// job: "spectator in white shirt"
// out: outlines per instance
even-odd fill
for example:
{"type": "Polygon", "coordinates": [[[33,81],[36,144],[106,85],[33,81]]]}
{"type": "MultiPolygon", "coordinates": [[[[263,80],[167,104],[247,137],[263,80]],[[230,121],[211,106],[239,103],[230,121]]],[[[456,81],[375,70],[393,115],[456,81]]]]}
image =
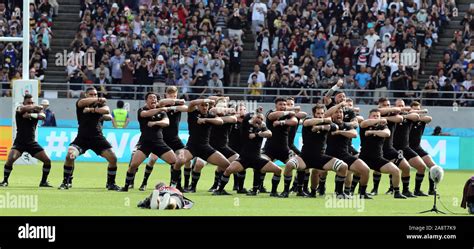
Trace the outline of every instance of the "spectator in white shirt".
{"type": "Polygon", "coordinates": [[[260,2],[260,0],[255,0],[255,2],[251,4],[252,16],[252,30],[254,37],[259,32],[258,27],[261,25],[265,26],[265,18],[267,11],[267,6],[263,3],[260,2]]]}

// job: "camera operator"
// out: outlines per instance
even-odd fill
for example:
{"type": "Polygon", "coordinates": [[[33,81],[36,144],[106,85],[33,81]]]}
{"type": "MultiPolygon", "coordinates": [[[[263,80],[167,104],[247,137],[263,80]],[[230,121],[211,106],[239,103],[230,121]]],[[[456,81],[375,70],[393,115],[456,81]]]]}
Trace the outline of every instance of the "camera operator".
{"type": "Polygon", "coordinates": [[[374,71],[372,75],[372,79],[374,84],[374,90],[375,88],[374,95],[374,103],[377,103],[378,100],[383,97],[387,97],[387,92],[386,94],[388,83],[388,72],[387,68],[379,63],[374,71]]]}
{"type": "Polygon", "coordinates": [[[68,95],[69,98],[80,98],[83,90],[83,86],[78,84],[83,84],[87,79],[86,75],[83,73],[81,69],[76,69],[72,74],[68,75],[68,83],[75,84],[69,86],[68,95]]]}

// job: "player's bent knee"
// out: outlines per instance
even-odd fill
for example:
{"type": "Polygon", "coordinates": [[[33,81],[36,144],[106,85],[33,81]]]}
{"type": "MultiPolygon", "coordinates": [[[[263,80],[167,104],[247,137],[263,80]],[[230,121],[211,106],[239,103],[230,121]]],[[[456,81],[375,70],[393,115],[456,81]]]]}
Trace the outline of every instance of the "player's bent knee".
{"type": "Polygon", "coordinates": [[[342,171],[347,170],[347,164],[345,164],[342,160],[338,159],[336,159],[333,164],[332,169],[333,171],[338,172],[342,171]]]}
{"type": "Polygon", "coordinates": [[[79,156],[80,152],[77,148],[73,146],[69,146],[68,148],[68,152],[67,157],[69,159],[74,160],[79,156]]]}
{"type": "Polygon", "coordinates": [[[286,166],[290,168],[291,170],[296,169],[298,169],[299,163],[297,159],[298,158],[292,157],[294,158],[290,158],[286,164],[286,166]]]}

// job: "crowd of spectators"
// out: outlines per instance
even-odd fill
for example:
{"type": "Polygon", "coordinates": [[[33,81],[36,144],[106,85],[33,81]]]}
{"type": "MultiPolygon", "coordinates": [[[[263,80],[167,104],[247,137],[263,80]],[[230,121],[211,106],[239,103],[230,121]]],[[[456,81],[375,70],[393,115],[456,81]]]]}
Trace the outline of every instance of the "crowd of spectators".
{"type": "MultiPolygon", "coordinates": [[[[86,58],[93,56],[92,60],[85,59],[82,65],[71,60],[66,69],[69,83],[86,83],[95,84],[103,96],[114,98],[123,98],[128,99],[139,98],[134,92],[147,90],[134,85],[144,85],[150,89],[157,85],[179,85],[182,95],[188,98],[196,98],[202,95],[224,93],[222,86],[238,85],[240,80],[243,28],[248,26],[248,8],[243,1],[204,1],[192,2],[146,0],[134,1],[117,1],[87,0],[81,2],[80,22],[77,34],[71,45],[71,56],[86,58]]],[[[83,86],[70,84],[70,97],[79,96],[83,86]]]]}
{"type": "MultiPolygon", "coordinates": [[[[53,33],[51,29],[53,22],[53,18],[58,15],[59,7],[57,0],[31,0],[29,6],[29,10],[30,18],[29,22],[30,40],[30,53],[29,69],[30,79],[36,79],[42,81],[48,65],[47,64],[53,33]]],[[[11,96],[12,81],[18,79],[22,78],[22,42],[0,42],[0,72],[1,96],[11,96]]],[[[0,0],[0,37],[22,37],[23,33],[22,12],[23,2],[16,0],[0,0]]]]}
{"type": "Polygon", "coordinates": [[[265,11],[265,22],[261,23],[259,18],[254,20],[252,14],[252,27],[255,27],[257,36],[255,47],[259,54],[255,71],[248,77],[249,91],[253,98],[260,99],[259,95],[264,94],[260,87],[295,88],[287,91],[267,90],[266,94],[277,94],[288,93],[296,97],[296,101],[305,103],[318,101],[325,90],[333,86],[339,77],[344,79],[344,91],[358,103],[373,104],[378,98],[387,96],[386,90],[397,90],[390,97],[402,98],[409,101],[422,98],[451,98],[445,101],[426,100],[424,104],[435,105],[452,105],[454,100],[463,105],[468,105],[466,98],[474,96],[462,92],[464,87],[467,92],[474,72],[472,68],[474,47],[473,31],[474,27],[473,12],[468,13],[461,23],[461,29],[456,33],[452,43],[446,51],[444,63],[438,67],[444,72],[435,71],[432,82],[420,82],[420,75],[432,73],[425,71],[427,58],[432,57],[432,47],[439,42],[439,38],[449,22],[458,12],[454,0],[409,0],[403,1],[365,0],[303,1],[269,0],[266,5],[256,2],[252,13],[265,11]],[[435,91],[455,91],[463,93],[439,93],[435,91]],[[445,80],[453,83],[452,87],[445,87],[445,80]],[[442,84],[437,83],[440,75],[444,75],[442,84]],[[367,89],[374,90],[373,92],[363,92],[367,89]],[[453,68],[457,60],[459,65],[453,68]],[[423,94],[415,92],[425,90],[423,94]]]}

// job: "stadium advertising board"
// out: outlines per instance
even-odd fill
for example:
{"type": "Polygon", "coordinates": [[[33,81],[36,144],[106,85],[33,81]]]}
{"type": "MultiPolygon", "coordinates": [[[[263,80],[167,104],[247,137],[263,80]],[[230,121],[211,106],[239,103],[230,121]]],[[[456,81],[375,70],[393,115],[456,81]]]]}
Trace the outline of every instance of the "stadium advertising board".
{"type": "MultiPolygon", "coordinates": [[[[446,137],[424,136],[421,145],[434,159],[436,163],[446,169],[460,169],[460,137],[446,137]]],[[[77,134],[77,128],[59,128],[39,127],[38,141],[53,161],[63,161],[66,155],[69,143],[73,141],[77,134]]],[[[106,138],[111,143],[118,158],[119,162],[128,162],[132,152],[139,138],[140,134],[139,130],[133,129],[104,129],[103,131],[106,138]]],[[[95,156],[93,151],[89,151],[84,155],[76,160],[86,162],[105,162],[104,159],[95,156]]],[[[2,135],[0,138],[0,148],[6,147],[9,149],[11,146],[11,141],[2,135]]],[[[179,136],[185,144],[188,137],[188,131],[180,131],[179,136]]],[[[297,133],[295,139],[297,147],[301,148],[302,139],[301,138],[301,133],[297,133]]],[[[2,134],[11,134],[11,127],[1,127],[2,134]]],[[[360,140],[354,138],[353,143],[356,148],[359,148],[360,140]]]]}

